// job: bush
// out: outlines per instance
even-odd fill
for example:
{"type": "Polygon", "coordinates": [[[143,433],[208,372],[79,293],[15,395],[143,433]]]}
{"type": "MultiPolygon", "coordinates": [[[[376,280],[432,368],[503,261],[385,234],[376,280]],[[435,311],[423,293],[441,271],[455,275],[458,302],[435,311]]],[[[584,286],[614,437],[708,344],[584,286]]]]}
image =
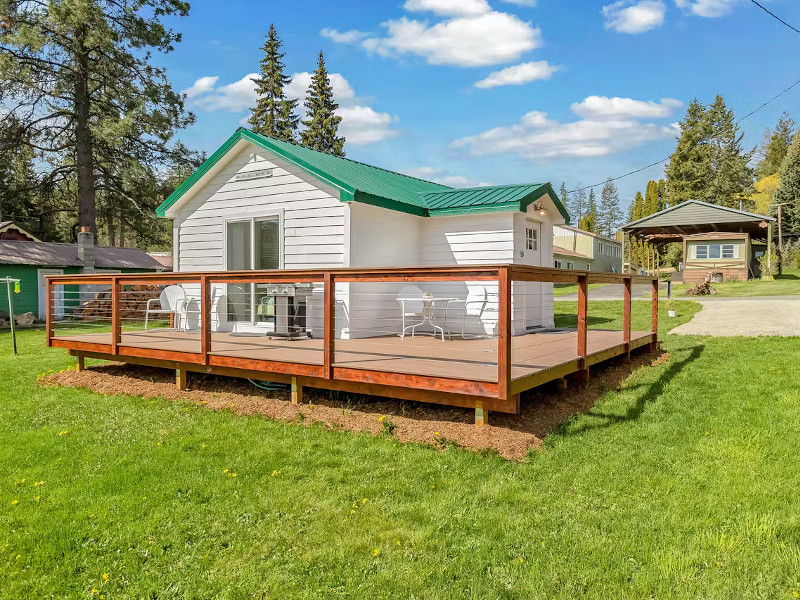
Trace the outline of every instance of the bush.
{"type": "Polygon", "coordinates": [[[793,240],[791,241],[787,241],[784,245],[784,250],[782,256],[782,269],[800,269],[800,240],[793,240]]]}
{"type": "Polygon", "coordinates": [[[778,271],[778,254],[774,253],[766,253],[758,259],[761,271],[761,278],[767,280],[771,280],[778,271]]]}

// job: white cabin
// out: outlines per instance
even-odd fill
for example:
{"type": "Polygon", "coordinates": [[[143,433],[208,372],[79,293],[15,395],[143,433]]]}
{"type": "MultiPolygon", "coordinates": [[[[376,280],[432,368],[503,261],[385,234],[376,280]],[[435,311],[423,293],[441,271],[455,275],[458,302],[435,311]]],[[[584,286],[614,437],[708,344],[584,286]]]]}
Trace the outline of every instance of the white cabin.
{"type": "MultiPolygon", "coordinates": [[[[456,189],[266,137],[241,128],[158,208],[159,216],[173,219],[174,270],[187,272],[258,269],[327,269],[343,267],[390,267],[512,263],[549,267],[553,265],[553,226],[567,223],[568,216],[549,183],[456,189]]],[[[395,283],[379,284],[337,284],[336,337],[367,337],[400,333],[400,313],[397,300],[403,286],[395,283]]],[[[218,285],[212,292],[212,329],[222,331],[263,331],[274,325],[260,319],[257,290],[218,285]]],[[[553,325],[553,284],[516,282],[513,288],[513,328],[515,334],[553,325]]],[[[470,327],[475,333],[493,334],[497,319],[497,288],[479,281],[416,286],[426,293],[464,298],[482,286],[489,300],[486,309],[470,327]]],[[[307,304],[309,328],[321,327],[321,291],[314,289],[307,304]]]]}

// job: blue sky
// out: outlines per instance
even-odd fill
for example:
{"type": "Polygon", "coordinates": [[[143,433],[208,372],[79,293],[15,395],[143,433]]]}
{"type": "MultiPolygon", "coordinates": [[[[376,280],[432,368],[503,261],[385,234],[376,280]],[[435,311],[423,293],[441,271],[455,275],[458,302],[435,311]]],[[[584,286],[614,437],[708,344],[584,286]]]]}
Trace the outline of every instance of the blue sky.
{"type": "MultiPolygon", "coordinates": [[[[457,186],[549,181],[557,188],[565,180],[569,188],[599,182],[667,156],[674,147],[674,128],[693,95],[708,103],[719,92],[740,117],[800,78],[800,36],[779,24],[747,0],[623,0],[619,2],[580,0],[493,0],[295,1],[195,0],[189,17],[175,23],[184,40],[163,60],[175,87],[189,92],[188,106],[197,114],[197,124],[179,136],[188,146],[211,153],[245,120],[254,101],[249,74],[257,72],[265,31],[273,22],[284,42],[288,74],[297,74],[291,92],[301,95],[322,48],[340,104],[348,157],[457,186]]],[[[800,120],[800,86],[742,123],[747,147],[758,145],[765,128],[774,124],[784,109],[800,120]]],[[[649,180],[664,174],[661,165],[617,182],[625,205],[649,180]]],[[[763,3],[790,23],[800,24],[800,1],[772,0],[763,3]]]]}

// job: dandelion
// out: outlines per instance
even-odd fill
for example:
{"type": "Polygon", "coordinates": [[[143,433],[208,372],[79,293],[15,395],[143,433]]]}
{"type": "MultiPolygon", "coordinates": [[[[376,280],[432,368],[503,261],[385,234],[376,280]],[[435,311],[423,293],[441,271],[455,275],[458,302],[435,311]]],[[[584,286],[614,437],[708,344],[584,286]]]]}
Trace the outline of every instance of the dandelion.
{"type": "Polygon", "coordinates": [[[383,416],[379,417],[378,421],[381,422],[385,420],[387,416],[388,415],[381,415],[383,416]]]}
{"type": "Polygon", "coordinates": [[[108,582],[110,579],[110,575],[107,573],[103,573],[102,575],[102,579],[106,582],[108,582]]]}
{"type": "Polygon", "coordinates": [[[99,592],[100,591],[96,588],[92,588],[91,590],[91,594],[94,595],[98,594],[99,592]]]}
{"type": "Polygon", "coordinates": [[[206,444],[201,444],[201,449],[202,449],[206,448],[206,444]]]}
{"type": "Polygon", "coordinates": [[[229,469],[225,468],[227,469],[223,469],[225,470],[222,472],[227,474],[229,471],[229,469]]]}
{"type": "Polygon", "coordinates": [[[58,433],[58,436],[63,436],[69,433],[69,432],[65,430],[58,433]]]}
{"type": "Polygon", "coordinates": [[[542,540],[541,545],[544,549],[545,545],[545,542],[543,541],[542,540]]]}
{"type": "Polygon", "coordinates": [[[43,481],[37,481],[39,482],[34,482],[34,487],[38,487],[39,486],[44,485],[45,482],[43,481]]]}
{"type": "Polygon", "coordinates": [[[368,501],[367,497],[366,499],[365,497],[362,501],[362,504],[366,504],[368,501]]]}
{"type": "Polygon", "coordinates": [[[376,548],[373,553],[373,556],[376,557],[380,554],[380,549],[376,548]]]}
{"type": "Polygon", "coordinates": [[[40,496],[36,496],[35,499],[36,502],[38,502],[42,499],[41,498],[40,496]]]}
{"type": "Polygon", "coordinates": [[[793,597],[798,598],[800,598],[800,592],[797,591],[797,589],[793,589],[792,591],[793,597]]]}
{"type": "Polygon", "coordinates": [[[12,505],[16,505],[18,504],[18,500],[16,499],[12,500],[11,503],[12,505]]]}

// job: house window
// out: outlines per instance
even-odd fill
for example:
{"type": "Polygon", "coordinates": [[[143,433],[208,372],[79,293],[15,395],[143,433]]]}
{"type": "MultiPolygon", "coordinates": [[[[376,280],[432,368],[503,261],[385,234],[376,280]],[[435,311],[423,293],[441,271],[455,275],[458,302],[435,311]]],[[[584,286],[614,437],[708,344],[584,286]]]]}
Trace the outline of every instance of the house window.
{"type": "Polygon", "coordinates": [[[722,244],[722,259],[731,259],[735,258],[734,244],[722,244]]]}
{"type": "Polygon", "coordinates": [[[562,261],[560,260],[554,260],[554,267],[558,269],[561,269],[562,267],[562,261]]]}
{"type": "Polygon", "coordinates": [[[707,245],[700,245],[696,246],[695,254],[695,258],[700,259],[732,259],[736,258],[735,244],[709,244],[707,245]]]}
{"type": "Polygon", "coordinates": [[[707,245],[698,245],[695,249],[695,259],[707,259],[709,256],[709,249],[707,245]]]}
{"type": "Polygon", "coordinates": [[[537,232],[534,228],[530,227],[526,227],[525,234],[525,246],[527,250],[537,250],[538,246],[537,232]]]}
{"type": "Polygon", "coordinates": [[[567,269],[572,270],[574,269],[574,263],[572,262],[567,262],[567,269]]]}
{"type": "Polygon", "coordinates": [[[600,255],[604,255],[605,253],[604,244],[601,242],[599,242],[599,253],[600,255]]]}

